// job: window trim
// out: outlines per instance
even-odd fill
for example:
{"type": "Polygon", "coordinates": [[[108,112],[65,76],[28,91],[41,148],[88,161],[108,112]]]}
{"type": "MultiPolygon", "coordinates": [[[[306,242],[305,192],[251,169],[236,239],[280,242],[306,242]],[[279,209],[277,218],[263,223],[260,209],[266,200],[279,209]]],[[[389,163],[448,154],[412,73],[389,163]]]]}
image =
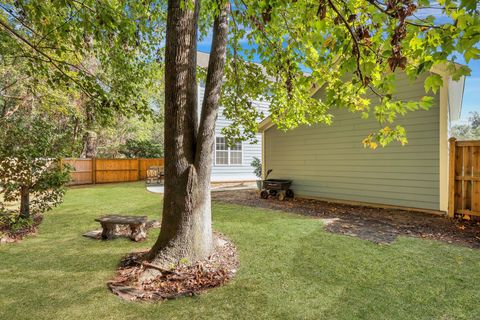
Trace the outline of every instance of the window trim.
{"type": "MultiPolygon", "coordinates": [[[[244,155],[243,142],[241,141],[239,142],[240,144],[241,149],[239,150],[231,150],[230,146],[227,145],[227,150],[218,150],[219,151],[227,151],[227,164],[218,164],[217,162],[217,138],[224,138],[225,140],[225,136],[220,135],[216,135],[215,137],[214,154],[214,166],[221,167],[222,167],[243,166],[244,162],[244,155]],[[231,151],[235,152],[239,152],[241,155],[240,159],[240,163],[236,164],[232,164],[231,161],[231,151]]],[[[225,142],[226,144],[226,139],[225,142]]]]}

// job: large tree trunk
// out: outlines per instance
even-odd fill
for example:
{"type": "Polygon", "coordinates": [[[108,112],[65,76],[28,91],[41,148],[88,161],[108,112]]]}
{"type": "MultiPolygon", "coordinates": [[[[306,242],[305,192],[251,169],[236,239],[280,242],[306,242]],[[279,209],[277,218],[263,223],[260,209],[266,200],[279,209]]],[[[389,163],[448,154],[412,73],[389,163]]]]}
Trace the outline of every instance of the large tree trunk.
{"type": "Polygon", "coordinates": [[[167,32],[165,58],[165,170],[166,174],[162,224],[160,234],[148,257],[159,265],[168,266],[182,261],[191,262],[206,258],[211,252],[213,247],[211,220],[210,179],[215,126],[226,54],[226,48],[228,28],[228,3],[224,5],[219,16],[214,20],[213,39],[200,124],[198,123],[197,104],[197,83],[196,72],[197,28],[199,1],[195,1],[194,8],[182,8],[181,1],[169,0],[168,5],[167,32]]]}
{"type": "Polygon", "coordinates": [[[22,218],[26,219],[30,218],[30,191],[28,187],[23,186],[20,191],[21,195],[20,208],[20,218],[22,218]]]}

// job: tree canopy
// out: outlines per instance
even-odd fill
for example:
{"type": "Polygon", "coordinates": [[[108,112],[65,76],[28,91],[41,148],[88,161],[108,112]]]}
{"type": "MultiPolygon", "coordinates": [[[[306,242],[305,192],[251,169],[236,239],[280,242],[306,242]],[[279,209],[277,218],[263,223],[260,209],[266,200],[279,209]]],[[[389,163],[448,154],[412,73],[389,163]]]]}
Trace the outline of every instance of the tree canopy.
{"type": "MultiPolygon", "coordinates": [[[[266,1],[241,1],[233,1],[230,46],[232,51],[227,75],[251,79],[270,80],[268,84],[271,116],[274,123],[282,129],[290,129],[302,124],[322,122],[329,124],[333,121],[330,110],[340,106],[357,113],[363,118],[374,116],[380,125],[377,132],[371,132],[363,142],[371,147],[376,147],[377,143],[383,145],[396,140],[406,144],[406,134],[397,117],[409,111],[429,108],[434,100],[429,94],[437,92],[445,80],[438,74],[430,73],[425,81],[425,96],[416,101],[403,101],[396,98],[396,79],[403,71],[411,80],[427,73],[435,66],[444,65],[454,80],[470,73],[469,67],[453,63],[460,58],[468,61],[479,58],[480,25],[478,4],[474,1],[421,1],[399,0],[380,1],[376,0],[266,1]],[[250,78],[242,74],[253,68],[236,62],[239,55],[259,59],[261,66],[250,78]],[[323,94],[320,100],[312,98],[312,90],[316,90],[322,85],[323,94]]],[[[243,117],[244,114],[254,114],[253,107],[246,103],[226,103],[228,115],[240,114],[233,127],[251,128],[251,117],[243,117]]],[[[252,84],[244,88],[251,91],[252,84]]]]}
{"type": "Polygon", "coordinates": [[[126,114],[148,114],[150,110],[144,95],[144,87],[152,86],[150,72],[157,72],[156,68],[151,68],[159,44],[163,38],[159,19],[150,20],[152,16],[161,15],[154,7],[146,6],[136,1],[34,1],[26,0],[14,1],[8,0],[0,4],[1,56],[3,65],[15,65],[20,61],[24,61],[23,73],[32,83],[41,78],[52,88],[65,84],[69,88],[83,94],[96,105],[97,111],[109,116],[119,110],[126,114]]]}
{"type": "MultiPolygon", "coordinates": [[[[442,63],[455,79],[470,73],[469,68],[452,62],[461,58],[466,61],[479,58],[480,25],[478,3],[473,0],[452,1],[406,0],[306,0],[286,1],[264,0],[260,1],[232,0],[229,23],[228,55],[222,99],[225,114],[234,122],[226,131],[227,136],[237,139],[252,138],[261,116],[249,101],[261,97],[271,102],[271,116],[274,123],[282,129],[290,129],[302,124],[332,123],[333,119],[330,109],[344,107],[364,118],[375,117],[380,124],[377,132],[366,132],[365,144],[373,147],[395,141],[406,143],[406,135],[397,117],[407,112],[430,107],[433,100],[429,94],[437,92],[445,80],[438,74],[430,73],[425,82],[425,96],[416,101],[404,101],[396,99],[395,81],[400,70],[413,79],[442,63]],[[321,100],[311,98],[312,91],[321,86],[324,93],[321,100]],[[255,59],[259,64],[246,63],[255,59]]],[[[44,76],[49,85],[63,81],[83,91],[98,102],[98,109],[108,114],[117,109],[133,113],[148,112],[147,103],[140,94],[153,61],[162,61],[167,4],[163,1],[135,1],[129,0],[103,1],[7,1],[0,6],[1,37],[10,53],[6,57],[27,59],[26,75],[44,76]],[[101,71],[92,75],[84,61],[101,65],[101,71]],[[94,55],[93,62],[85,58],[94,55]]],[[[198,26],[200,38],[209,37],[213,20],[224,1],[201,1],[198,26]]],[[[187,11],[194,3],[186,0],[181,2],[187,11]]]]}

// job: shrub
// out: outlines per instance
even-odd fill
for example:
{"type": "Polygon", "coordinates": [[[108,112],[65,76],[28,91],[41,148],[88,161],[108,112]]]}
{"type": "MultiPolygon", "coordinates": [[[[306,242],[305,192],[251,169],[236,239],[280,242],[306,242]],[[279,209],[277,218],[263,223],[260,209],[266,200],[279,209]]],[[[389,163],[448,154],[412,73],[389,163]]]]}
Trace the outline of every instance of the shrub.
{"type": "Polygon", "coordinates": [[[124,155],[128,158],[158,158],[163,156],[163,150],[162,145],[148,140],[136,140],[128,139],[125,144],[119,152],[124,155]]]}
{"type": "Polygon", "coordinates": [[[253,173],[259,178],[263,177],[262,176],[262,164],[260,159],[256,157],[253,157],[254,160],[250,164],[254,169],[253,173]]]}

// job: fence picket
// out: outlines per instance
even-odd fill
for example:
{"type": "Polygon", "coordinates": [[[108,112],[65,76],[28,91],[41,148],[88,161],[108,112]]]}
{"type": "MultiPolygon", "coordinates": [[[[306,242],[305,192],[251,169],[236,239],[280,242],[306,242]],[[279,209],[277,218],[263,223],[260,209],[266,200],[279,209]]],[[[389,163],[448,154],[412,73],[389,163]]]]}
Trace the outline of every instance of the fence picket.
{"type": "Polygon", "coordinates": [[[479,180],[473,180],[472,183],[473,184],[472,189],[472,211],[480,212],[480,158],[480,147],[474,147],[473,150],[472,154],[473,162],[472,175],[473,177],[477,177],[479,180]]]}
{"type": "Polygon", "coordinates": [[[95,159],[63,159],[63,164],[67,164],[73,167],[73,171],[71,173],[72,182],[68,185],[76,185],[101,183],[124,182],[138,181],[146,179],[146,171],[151,166],[164,166],[164,158],[148,158],[126,159],[95,159]]]}
{"type": "Polygon", "coordinates": [[[454,177],[450,176],[449,208],[449,216],[459,215],[476,216],[480,216],[480,141],[457,141],[450,139],[450,175],[453,173],[454,177]]]}

